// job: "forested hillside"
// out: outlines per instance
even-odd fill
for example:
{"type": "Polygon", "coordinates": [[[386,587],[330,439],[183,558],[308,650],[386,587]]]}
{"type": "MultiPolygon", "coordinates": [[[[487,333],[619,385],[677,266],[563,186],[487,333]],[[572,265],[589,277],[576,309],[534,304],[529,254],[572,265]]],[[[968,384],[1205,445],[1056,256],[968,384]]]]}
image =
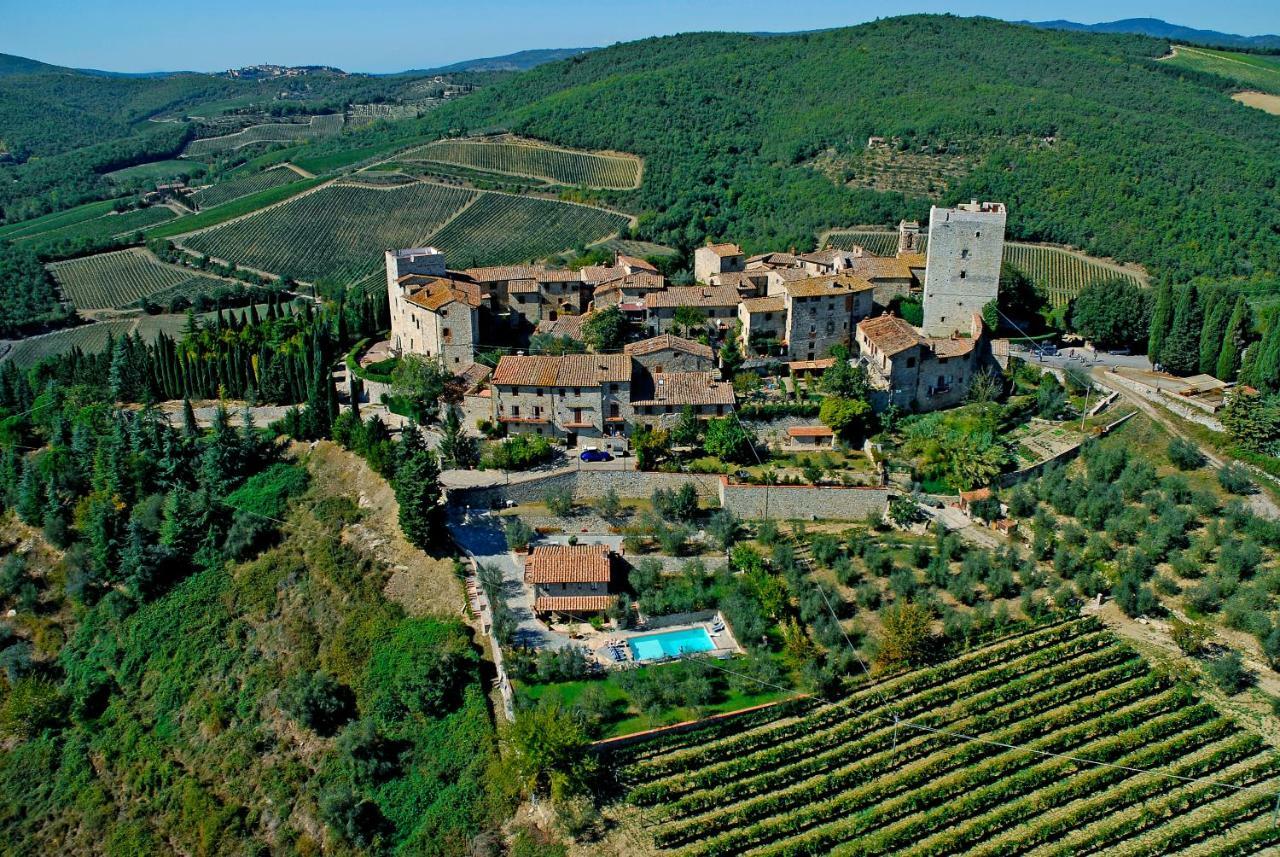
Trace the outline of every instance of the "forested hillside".
{"type": "Polygon", "coordinates": [[[948,199],[995,198],[1009,203],[1011,238],[1074,244],[1104,256],[1146,263],[1159,278],[1182,280],[1198,274],[1227,275],[1280,268],[1275,166],[1280,160],[1276,119],[1231,102],[1220,79],[1168,68],[1154,61],[1169,48],[1157,39],[1047,31],[983,19],[913,16],[825,32],[779,37],[696,34],[626,43],[535,69],[440,110],[423,121],[424,133],[502,128],[576,147],[629,151],[646,158],[645,185],[625,201],[640,213],[644,237],[687,246],[711,236],[738,238],[751,250],[810,244],[815,230],[824,226],[895,222],[899,217],[927,215],[926,202],[865,190],[843,189],[803,164],[825,149],[857,153],[871,135],[900,138],[904,147],[984,141],[980,164],[948,192],[948,199]]]}

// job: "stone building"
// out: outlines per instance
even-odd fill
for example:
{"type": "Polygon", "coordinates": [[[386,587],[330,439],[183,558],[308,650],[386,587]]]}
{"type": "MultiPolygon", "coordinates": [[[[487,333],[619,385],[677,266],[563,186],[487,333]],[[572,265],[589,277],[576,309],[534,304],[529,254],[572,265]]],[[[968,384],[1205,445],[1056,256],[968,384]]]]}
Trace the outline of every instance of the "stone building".
{"type": "MultiPolygon", "coordinates": [[[[737,289],[731,286],[688,286],[668,288],[648,294],[643,298],[644,323],[652,335],[670,334],[676,326],[675,319],[676,310],[682,307],[690,307],[696,309],[706,321],[705,326],[706,331],[720,337],[732,327],[737,315],[740,298],[737,289]]],[[[681,329],[682,333],[689,334],[695,332],[681,329]]]]}
{"type": "Polygon", "coordinates": [[[673,372],[705,372],[715,369],[715,357],[712,347],[695,341],[669,334],[659,336],[624,345],[624,353],[647,370],[654,373],[673,372]]]}
{"type": "Polygon", "coordinates": [[[746,259],[740,247],[733,243],[709,244],[697,249],[694,254],[694,273],[697,283],[709,284],[713,275],[744,270],[746,259]]]}
{"type": "Polygon", "coordinates": [[[386,271],[391,324],[391,351],[395,354],[417,354],[440,359],[447,370],[454,373],[462,371],[473,363],[479,327],[478,312],[486,297],[481,288],[464,277],[446,270],[444,254],[432,247],[385,252],[386,271]]]}
{"type": "Polygon", "coordinates": [[[513,433],[531,433],[559,439],[572,447],[582,438],[624,437],[631,418],[632,359],[626,355],[571,354],[559,356],[505,356],[500,359],[491,379],[493,394],[493,418],[513,433]]]}
{"type": "Polygon", "coordinates": [[[689,407],[699,419],[709,419],[723,416],[733,410],[735,403],[734,391],[731,383],[717,380],[713,372],[638,372],[632,388],[633,396],[631,404],[636,420],[649,425],[667,425],[675,421],[689,407]]]}
{"type": "Polygon", "coordinates": [[[1003,203],[974,201],[954,208],[931,207],[924,291],[924,334],[931,337],[944,337],[967,330],[972,313],[981,313],[986,305],[997,298],[1004,241],[1006,210],[1003,203]]]}
{"type": "Polygon", "coordinates": [[[974,379],[990,358],[990,351],[980,315],[972,312],[967,337],[955,332],[949,337],[925,337],[905,321],[895,316],[883,315],[862,321],[857,325],[856,340],[872,391],[872,404],[879,411],[891,404],[905,410],[922,412],[958,405],[965,400],[974,379]]]}
{"type": "Polygon", "coordinates": [[[783,295],[770,296],[745,299],[739,304],[738,319],[741,325],[741,345],[743,353],[747,355],[766,354],[777,354],[786,341],[787,331],[787,316],[786,301],[783,295]]]}
{"type": "Polygon", "coordinates": [[[496,266],[467,269],[464,273],[467,278],[481,287],[489,295],[495,316],[513,326],[527,325],[534,326],[543,321],[553,321],[563,314],[581,314],[589,307],[591,287],[580,272],[527,265],[496,266]]]}
{"type": "Polygon", "coordinates": [[[540,614],[590,614],[603,612],[613,605],[618,596],[609,593],[613,579],[615,555],[607,545],[594,544],[590,545],[540,545],[533,548],[525,561],[524,580],[533,590],[534,612],[540,614]]]}
{"type": "Polygon", "coordinates": [[[851,345],[853,341],[853,328],[860,319],[868,317],[873,311],[873,286],[864,279],[847,274],[835,274],[785,283],[781,290],[786,313],[785,339],[787,356],[794,360],[812,360],[826,356],[834,345],[851,345]]]}

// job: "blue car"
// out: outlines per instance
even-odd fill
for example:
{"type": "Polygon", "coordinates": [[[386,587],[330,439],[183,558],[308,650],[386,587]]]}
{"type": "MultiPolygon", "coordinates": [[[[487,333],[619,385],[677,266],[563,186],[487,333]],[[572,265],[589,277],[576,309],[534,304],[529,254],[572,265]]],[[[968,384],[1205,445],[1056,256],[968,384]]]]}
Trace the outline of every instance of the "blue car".
{"type": "Polygon", "coordinates": [[[598,449],[594,447],[587,447],[580,455],[581,460],[585,462],[607,462],[613,460],[613,456],[606,451],[598,449]]]}

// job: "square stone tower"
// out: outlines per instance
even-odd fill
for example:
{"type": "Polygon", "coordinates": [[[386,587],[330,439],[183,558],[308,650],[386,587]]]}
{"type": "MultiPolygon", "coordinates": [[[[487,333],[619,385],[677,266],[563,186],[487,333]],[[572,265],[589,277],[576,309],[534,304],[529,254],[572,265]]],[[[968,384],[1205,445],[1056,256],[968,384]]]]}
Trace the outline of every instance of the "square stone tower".
{"type": "Polygon", "coordinates": [[[1006,218],[1005,204],[996,202],[975,202],[953,208],[931,207],[929,225],[923,307],[923,334],[932,337],[949,337],[956,333],[966,334],[970,331],[972,315],[981,312],[984,306],[997,298],[1003,249],[1006,218]]]}

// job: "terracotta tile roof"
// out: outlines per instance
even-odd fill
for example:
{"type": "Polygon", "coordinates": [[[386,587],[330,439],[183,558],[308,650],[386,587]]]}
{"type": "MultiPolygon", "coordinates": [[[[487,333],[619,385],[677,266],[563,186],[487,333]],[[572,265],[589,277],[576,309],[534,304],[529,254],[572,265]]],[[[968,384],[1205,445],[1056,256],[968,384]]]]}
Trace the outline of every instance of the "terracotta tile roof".
{"type": "Polygon", "coordinates": [[[490,376],[492,371],[490,368],[480,363],[473,363],[468,367],[456,376],[468,391],[473,390],[481,384],[485,383],[490,376]]]}
{"type": "Polygon", "coordinates": [[[617,595],[593,595],[589,596],[541,596],[534,599],[534,611],[539,613],[560,612],[601,612],[609,609],[617,600],[617,595]]]}
{"type": "Polygon", "coordinates": [[[749,313],[780,312],[785,309],[785,298],[779,294],[774,296],[755,298],[743,300],[741,304],[749,313]]]}
{"type": "Polygon", "coordinates": [[[794,266],[797,261],[797,257],[793,253],[773,252],[755,255],[745,260],[748,267],[753,265],[770,266],[794,266]]]}
{"type": "Polygon", "coordinates": [[[579,274],[583,282],[591,284],[596,284],[619,278],[626,275],[626,270],[620,267],[603,265],[589,265],[580,269],[579,274]]]}
{"type": "Polygon", "coordinates": [[[624,345],[624,353],[633,356],[641,356],[668,349],[684,352],[709,359],[713,358],[713,352],[710,346],[691,340],[670,334],[666,334],[624,345]]]}
{"type": "Polygon", "coordinates": [[[443,278],[438,278],[406,298],[409,303],[435,312],[453,301],[472,307],[479,307],[482,302],[482,297],[477,286],[443,278]]]}
{"type": "Polygon", "coordinates": [[[921,338],[914,328],[898,317],[885,314],[877,317],[863,320],[858,323],[857,328],[881,353],[891,356],[921,343],[921,338]]]}
{"type": "Polygon", "coordinates": [[[531,279],[518,279],[509,281],[507,288],[509,294],[527,294],[531,293],[535,294],[540,291],[538,281],[531,279]]]}
{"type": "Polygon", "coordinates": [[[772,275],[784,283],[812,278],[812,273],[801,268],[779,268],[771,271],[772,275]]]}
{"type": "Polygon", "coordinates": [[[794,426],[787,429],[788,435],[792,437],[828,437],[834,434],[831,428],[824,426],[794,426]]]}
{"type": "Polygon", "coordinates": [[[735,401],[732,384],[715,380],[713,372],[670,372],[666,373],[654,373],[650,382],[644,385],[644,389],[633,394],[632,406],[651,405],[673,406],[696,405],[733,405],[735,401]]]}
{"type": "Polygon", "coordinates": [[[740,247],[733,243],[721,243],[719,244],[710,244],[705,247],[710,250],[716,255],[720,257],[728,257],[742,255],[742,251],[740,247]]]}
{"type": "Polygon", "coordinates": [[[519,266],[492,266],[467,269],[464,273],[478,282],[493,282],[523,279],[530,279],[540,282],[579,282],[583,279],[579,272],[565,269],[554,269],[538,266],[521,265],[519,266]]]}
{"type": "Polygon", "coordinates": [[[741,300],[736,288],[729,286],[686,286],[669,288],[664,290],[652,292],[645,297],[645,306],[651,309],[660,307],[667,308],[686,306],[701,307],[713,307],[736,306],[741,300]]]}
{"type": "Polygon", "coordinates": [[[582,340],[582,325],[591,314],[587,313],[582,315],[561,315],[554,321],[546,320],[540,321],[536,328],[536,333],[547,333],[557,336],[567,336],[580,341],[582,340]]]}
{"type": "Polygon", "coordinates": [[[732,286],[736,288],[760,288],[768,283],[769,269],[757,269],[747,271],[712,274],[710,278],[712,285],[721,286],[732,286]]]}
{"type": "Polygon", "coordinates": [[[525,582],[533,584],[554,583],[608,583],[611,578],[612,565],[610,548],[606,545],[594,544],[590,545],[542,545],[534,547],[525,563],[525,582]]]}
{"type": "Polygon", "coordinates": [[[797,371],[805,371],[824,370],[835,365],[835,358],[820,359],[788,362],[787,364],[789,368],[793,373],[797,371]]]}
{"type": "Polygon", "coordinates": [[[631,377],[631,358],[625,355],[570,354],[561,356],[539,355],[517,356],[505,356],[500,359],[492,379],[493,385],[546,386],[591,386],[603,383],[629,381],[631,377]]]}
{"type": "Polygon", "coordinates": [[[630,267],[654,273],[658,272],[657,268],[645,259],[624,254],[618,253],[616,259],[616,265],[630,267]]]}
{"type": "Polygon", "coordinates": [[[890,257],[862,256],[851,261],[848,271],[853,274],[868,279],[909,279],[913,276],[911,272],[911,267],[902,257],[890,257]]]}
{"type": "Polygon", "coordinates": [[[654,291],[665,288],[665,280],[662,276],[648,272],[637,272],[632,274],[624,274],[601,282],[594,288],[594,295],[601,295],[615,290],[654,291]]]}
{"type": "Polygon", "coordinates": [[[932,338],[925,340],[937,357],[947,358],[966,355],[972,352],[976,344],[972,338],[966,337],[958,337],[954,338],[932,338]]]}
{"type": "Polygon", "coordinates": [[[865,279],[845,273],[808,278],[784,284],[785,289],[791,296],[801,298],[843,295],[874,289],[873,285],[865,279]]]}
{"type": "Polygon", "coordinates": [[[923,268],[926,264],[926,255],[922,253],[914,252],[899,253],[896,258],[910,267],[923,268]]]}

